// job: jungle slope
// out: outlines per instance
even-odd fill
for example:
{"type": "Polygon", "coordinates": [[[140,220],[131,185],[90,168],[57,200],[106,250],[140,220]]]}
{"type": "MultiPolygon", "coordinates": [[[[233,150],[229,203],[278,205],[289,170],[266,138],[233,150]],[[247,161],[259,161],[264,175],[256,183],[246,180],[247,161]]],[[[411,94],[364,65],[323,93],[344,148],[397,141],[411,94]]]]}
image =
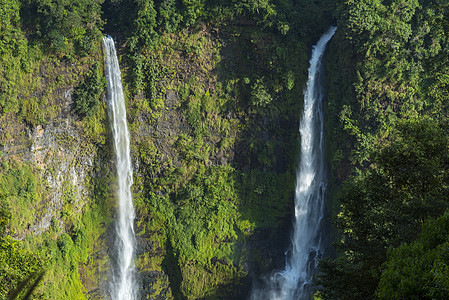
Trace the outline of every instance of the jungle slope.
{"type": "Polygon", "coordinates": [[[449,7],[446,1],[395,1],[340,1],[336,12],[339,29],[330,45],[328,61],[328,126],[333,177],[340,189],[335,194],[333,212],[335,217],[337,257],[321,262],[321,275],[318,281],[323,299],[423,298],[448,298],[449,292],[446,253],[443,249],[448,237],[447,223],[449,168],[448,109],[449,7]]]}

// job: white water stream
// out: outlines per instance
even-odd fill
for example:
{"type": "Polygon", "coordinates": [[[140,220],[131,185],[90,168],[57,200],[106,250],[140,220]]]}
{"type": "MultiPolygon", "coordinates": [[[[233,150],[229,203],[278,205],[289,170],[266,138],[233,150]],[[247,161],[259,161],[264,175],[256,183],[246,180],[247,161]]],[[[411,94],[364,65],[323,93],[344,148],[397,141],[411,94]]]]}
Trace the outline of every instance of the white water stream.
{"type": "Polygon", "coordinates": [[[107,81],[108,111],[110,121],[113,135],[116,158],[116,164],[118,184],[117,193],[119,206],[118,215],[116,222],[116,231],[117,237],[115,253],[116,255],[116,264],[111,284],[111,297],[115,300],[127,300],[136,299],[135,269],[133,263],[135,238],[133,224],[135,216],[131,193],[131,186],[133,182],[133,176],[130,152],[130,137],[127,125],[125,102],[121,80],[121,74],[113,39],[110,37],[103,37],[103,44],[105,68],[105,73],[107,81]]]}
{"type": "Polygon", "coordinates": [[[295,215],[294,230],[291,248],[287,254],[285,270],[272,274],[268,281],[268,285],[265,289],[252,291],[251,299],[256,300],[264,299],[277,300],[308,299],[312,297],[310,286],[317,261],[323,253],[322,237],[322,222],[324,211],[324,197],[327,183],[326,179],[324,151],[324,118],[322,108],[322,101],[324,97],[323,85],[320,75],[322,68],[322,59],[326,45],[335,32],[336,27],[331,27],[319,40],[312,50],[312,56],[309,63],[307,87],[304,93],[304,109],[299,129],[301,136],[301,157],[298,169],[295,196],[295,215]]]}

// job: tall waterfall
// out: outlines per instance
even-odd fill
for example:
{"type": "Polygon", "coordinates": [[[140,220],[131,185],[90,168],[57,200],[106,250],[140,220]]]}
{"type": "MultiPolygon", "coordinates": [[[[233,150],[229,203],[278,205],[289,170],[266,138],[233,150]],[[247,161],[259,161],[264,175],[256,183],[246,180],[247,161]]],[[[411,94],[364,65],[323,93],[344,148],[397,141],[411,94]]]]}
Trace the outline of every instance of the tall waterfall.
{"type": "Polygon", "coordinates": [[[116,246],[116,265],[113,272],[113,277],[111,285],[111,295],[113,300],[128,300],[136,298],[135,268],[133,264],[134,248],[135,241],[133,224],[135,216],[131,193],[131,186],[133,182],[131,161],[130,154],[130,135],[127,127],[126,110],[121,80],[121,74],[116,53],[113,39],[110,37],[103,37],[104,56],[105,64],[105,72],[107,80],[108,110],[113,136],[116,156],[116,166],[118,178],[118,183],[117,192],[119,205],[118,218],[116,222],[116,231],[117,235],[116,246]]]}
{"type": "Polygon", "coordinates": [[[320,75],[323,68],[321,62],[326,45],[335,32],[336,27],[331,27],[319,40],[312,50],[312,56],[309,63],[307,87],[304,93],[304,108],[299,128],[301,136],[301,157],[298,169],[295,196],[295,219],[291,250],[287,254],[285,270],[273,274],[268,281],[268,287],[263,290],[257,290],[252,293],[251,299],[255,300],[266,299],[274,300],[309,299],[312,292],[310,285],[317,262],[323,251],[322,238],[322,222],[324,211],[324,200],[326,185],[326,179],[324,151],[324,119],[322,107],[322,102],[324,95],[322,79],[320,75]]]}

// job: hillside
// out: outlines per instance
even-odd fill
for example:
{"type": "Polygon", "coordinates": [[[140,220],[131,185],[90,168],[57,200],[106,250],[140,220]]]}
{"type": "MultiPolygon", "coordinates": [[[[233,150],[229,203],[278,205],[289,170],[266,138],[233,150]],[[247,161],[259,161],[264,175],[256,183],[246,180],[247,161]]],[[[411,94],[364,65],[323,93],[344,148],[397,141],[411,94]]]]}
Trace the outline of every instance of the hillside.
{"type": "Polygon", "coordinates": [[[440,248],[448,236],[444,222],[448,205],[448,76],[448,3],[438,1],[344,1],[337,5],[338,31],[329,49],[328,64],[328,127],[333,137],[330,142],[331,163],[335,181],[333,214],[338,238],[335,243],[337,258],[323,261],[321,265],[322,274],[317,283],[322,286],[321,297],[328,299],[386,299],[397,298],[442,299],[448,296],[446,267],[448,262],[440,248]],[[440,235],[433,238],[425,234],[431,230],[439,231],[440,235]],[[420,252],[415,246],[420,243],[424,245],[420,252]]]}

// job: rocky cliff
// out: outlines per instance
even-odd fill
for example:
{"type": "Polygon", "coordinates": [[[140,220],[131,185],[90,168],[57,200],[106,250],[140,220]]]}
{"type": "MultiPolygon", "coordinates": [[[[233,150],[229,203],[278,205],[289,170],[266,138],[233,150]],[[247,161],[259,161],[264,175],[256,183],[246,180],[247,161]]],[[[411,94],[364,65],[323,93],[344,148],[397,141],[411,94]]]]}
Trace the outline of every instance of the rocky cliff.
{"type": "MultiPolygon", "coordinates": [[[[142,298],[159,299],[244,299],[252,283],[271,270],[284,266],[284,250],[288,247],[299,137],[297,129],[302,103],[302,91],[306,76],[309,46],[314,38],[287,33],[289,28],[284,21],[265,26],[261,14],[271,15],[270,5],[244,14],[249,8],[237,8],[237,16],[223,15],[227,21],[196,22],[171,30],[145,31],[152,21],[152,8],[139,2],[135,25],[127,24],[118,11],[107,29],[114,35],[119,53],[128,111],[134,172],[133,196],[136,208],[137,264],[142,298]],[[123,32],[133,33],[125,39],[123,32]]],[[[1,212],[8,221],[1,241],[20,249],[20,260],[7,277],[0,277],[6,283],[3,295],[33,270],[46,269],[43,284],[35,293],[46,299],[108,298],[108,277],[110,273],[110,260],[114,259],[115,171],[106,106],[100,39],[92,17],[82,15],[81,20],[89,30],[79,34],[72,32],[73,42],[57,35],[63,33],[65,21],[58,20],[62,27],[45,27],[45,16],[40,15],[35,23],[26,24],[28,29],[42,28],[42,41],[49,43],[47,48],[40,43],[41,36],[16,30],[17,21],[10,21],[26,48],[16,56],[7,56],[15,68],[8,68],[6,59],[1,65],[5,80],[0,82],[0,88],[6,93],[0,99],[1,160],[0,179],[1,212]]],[[[37,8],[30,4],[23,4],[23,14],[14,6],[15,12],[22,17],[37,8]]],[[[122,4],[106,2],[104,11],[108,14],[122,4]]],[[[40,14],[53,13],[43,10],[36,10],[40,14]]]]}

